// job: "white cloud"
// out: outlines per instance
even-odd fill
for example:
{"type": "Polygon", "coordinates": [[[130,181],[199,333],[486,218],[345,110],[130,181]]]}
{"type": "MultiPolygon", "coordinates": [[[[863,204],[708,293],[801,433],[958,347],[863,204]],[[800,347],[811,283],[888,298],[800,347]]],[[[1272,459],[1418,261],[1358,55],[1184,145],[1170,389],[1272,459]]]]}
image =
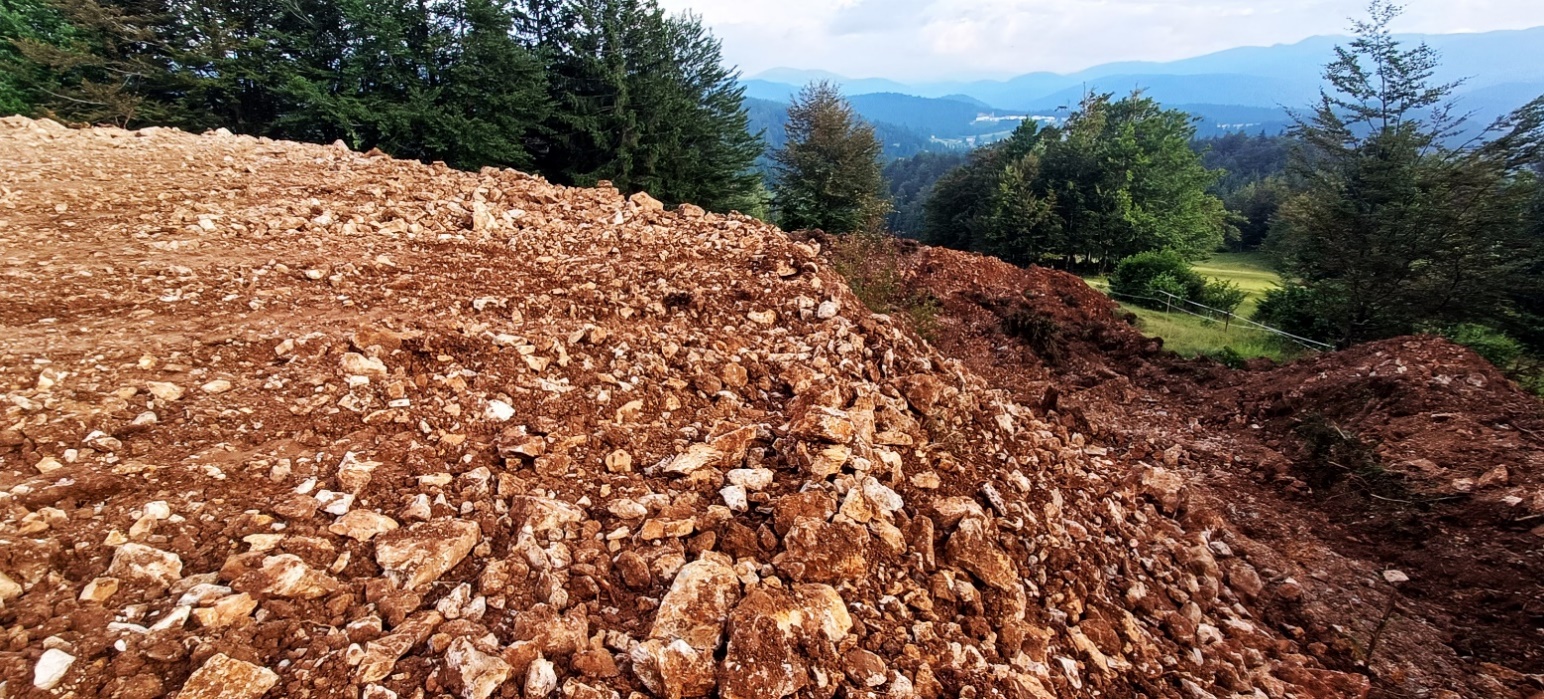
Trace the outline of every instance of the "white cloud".
{"type": "MultiPolygon", "coordinates": [[[[1130,60],[1174,60],[1238,46],[1290,43],[1315,35],[1344,33],[1350,17],[1362,15],[1367,0],[660,0],[670,11],[695,10],[724,42],[726,57],[750,75],[775,67],[824,69],[854,77],[885,77],[911,80],[1015,75],[1035,71],[1071,72],[1102,63],[1130,60]]],[[[1544,0],[1412,0],[1396,31],[1434,33],[1522,28],[1544,25],[1544,0]]]]}

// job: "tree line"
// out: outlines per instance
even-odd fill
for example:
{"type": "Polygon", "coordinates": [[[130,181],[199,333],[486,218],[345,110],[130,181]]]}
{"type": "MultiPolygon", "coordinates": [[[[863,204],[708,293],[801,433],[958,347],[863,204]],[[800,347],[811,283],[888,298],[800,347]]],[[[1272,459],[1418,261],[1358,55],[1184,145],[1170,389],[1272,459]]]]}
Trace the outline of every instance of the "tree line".
{"type": "Polygon", "coordinates": [[[562,184],[591,185],[605,179],[624,191],[647,191],[667,203],[691,202],[713,210],[764,213],[766,194],[753,163],[763,150],[759,137],[750,132],[736,73],[723,65],[720,44],[693,15],[669,15],[653,0],[222,0],[193,3],[170,0],[9,0],[0,7],[0,113],[56,116],[70,122],[177,126],[194,132],[222,126],[238,133],[314,142],[342,141],[357,149],[379,148],[393,155],[469,168],[507,166],[536,171],[562,184]]]}

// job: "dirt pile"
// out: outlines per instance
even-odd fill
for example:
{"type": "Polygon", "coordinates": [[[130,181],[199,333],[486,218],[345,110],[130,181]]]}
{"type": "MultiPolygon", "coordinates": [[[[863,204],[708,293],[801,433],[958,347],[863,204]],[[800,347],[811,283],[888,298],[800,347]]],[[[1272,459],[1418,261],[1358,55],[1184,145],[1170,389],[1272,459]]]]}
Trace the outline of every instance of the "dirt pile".
{"type": "Polygon", "coordinates": [[[943,309],[932,334],[935,345],[1023,402],[1051,409],[1046,418],[1095,437],[1117,461],[1168,465],[1191,479],[1190,519],[1223,518],[1252,540],[1239,550],[1271,583],[1260,600],[1261,619],[1287,632],[1327,666],[1367,674],[1375,696],[1536,696],[1544,685],[1544,487],[1544,407],[1471,352],[1436,338],[1400,338],[1276,367],[1265,361],[1243,371],[1167,355],[1142,339],[1113,304],[1072,275],[1038,268],[1020,269],[985,257],[923,247],[898,259],[913,293],[932,296],[943,309]]]}
{"type": "Polygon", "coordinates": [[[343,149],[161,130],[68,129],[14,118],[0,125],[1,382],[6,398],[0,432],[0,667],[5,696],[204,697],[742,697],[1360,696],[1366,678],[1329,670],[1256,614],[1255,600],[1275,584],[1234,552],[1254,546],[1222,522],[1189,516],[1190,490],[1180,472],[1114,459],[1106,447],[1018,402],[883,317],[868,315],[810,247],[749,218],[712,216],[602,189],[562,189],[513,171],[462,173],[343,149]]]}
{"type": "MultiPolygon", "coordinates": [[[[1336,447],[1312,431],[1331,424],[1338,432],[1328,438],[1359,441],[1375,460],[1399,472],[1411,488],[1431,497],[1479,492],[1494,501],[1543,495],[1544,453],[1544,411],[1535,397],[1524,392],[1470,351],[1437,338],[1400,338],[1365,345],[1266,372],[1233,375],[1216,394],[1218,401],[1210,417],[1218,422],[1253,423],[1287,444],[1299,461],[1315,459],[1314,451],[1336,447]]],[[[1533,507],[1544,513],[1544,501],[1533,507]]]]}

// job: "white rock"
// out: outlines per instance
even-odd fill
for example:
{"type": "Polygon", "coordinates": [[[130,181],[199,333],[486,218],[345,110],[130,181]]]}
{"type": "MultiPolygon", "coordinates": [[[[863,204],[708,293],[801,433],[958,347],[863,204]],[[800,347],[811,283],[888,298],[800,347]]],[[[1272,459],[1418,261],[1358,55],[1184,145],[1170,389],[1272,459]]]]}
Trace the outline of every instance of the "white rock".
{"type": "Polygon", "coordinates": [[[640,519],[648,515],[648,509],[644,506],[633,499],[622,499],[612,502],[607,509],[612,515],[624,520],[631,520],[640,519]]]}
{"type": "Polygon", "coordinates": [[[171,402],[178,401],[184,396],[185,390],[178,385],[166,382],[158,382],[152,381],[147,383],[147,388],[152,395],[161,400],[171,402]]]}
{"type": "Polygon", "coordinates": [[[731,484],[743,487],[749,491],[759,491],[771,486],[774,479],[774,472],[768,469],[736,469],[729,471],[726,475],[727,479],[731,484]]]}
{"type": "Polygon", "coordinates": [[[467,638],[462,637],[454,640],[447,649],[445,659],[447,670],[461,682],[463,699],[487,699],[506,681],[513,672],[513,668],[500,657],[483,653],[474,647],[467,638]]]}
{"type": "Polygon", "coordinates": [[[126,543],[118,548],[107,571],[107,576],[159,585],[169,585],[181,578],[182,563],[178,555],[136,543],[126,543]]]}
{"type": "Polygon", "coordinates": [[[362,542],[368,541],[381,534],[398,529],[400,525],[390,517],[366,510],[354,510],[343,516],[328,528],[331,533],[355,539],[362,542]]]}
{"type": "Polygon", "coordinates": [[[892,513],[904,508],[904,501],[900,495],[893,490],[872,477],[866,477],[862,484],[862,490],[865,498],[877,508],[888,513],[892,513]]]}
{"type": "Polygon", "coordinates": [[[1395,569],[1391,569],[1383,571],[1383,576],[1386,581],[1391,584],[1397,584],[1407,582],[1410,580],[1409,576],[1402,571],[1395,569]]]}
{"type": "Polygon", "coordinates": [[[820,304],[817,310],[817,318],[824,320],[834,318],[840,311],[840,304],[834,300],[828,300],[820,304]]]}
{"type": "Polygon", "coordinates": [[[255,699],[266,693],[278,680],[277,674],[266,668],[231,658],[222,653],[214,655],[191,676],[177,694],[177,699],[255,699]]]}
{"type": "Polygon", "coordinates": [[[201,386],[201,390],[210,394],[221,394],[232,390],[233,386],[232,382],[222,379],[207,382],[201,386]]]}
{"type": "Polygon", "coordinates": [[[549,696],[556,689],[557,681],[553,663],[539,656],[528,668],[524,689],[524,696],[528,699],[537,699],[549,696]]]}
{"type": "Polygon", "coordinates": [[[721,489],[720,493],[726,505],[731,511],[738,512],[748,512],[749,506],[746,489],[743,485],[730,485],[721,489]]]}
{"type": "Polygon", "coordinates": [[[485,417],[490,420],[500,422],[504,422],[509,420],[514,417],[515,411],[513,407],[507,403],[497,400],[490,400],[485,411],[485,417]]]}
{"type": "Polygon", "coordinates": [[[154,501],[144,505],[143,514],[144,517],[156,520],[165,520],[171,517],[171,510],[169,504],[164,501],[154,501]]]}
{"type": "Polygon", "coordinates": [[[0,573],[0,605],[18,597],[23,593],[23,588],[17,583],[3,573],[0,573]]]}
{"type": "Polygon", "coordinates": [[[355,495],[326,490],[322,490],[317,492],[315,497],[321,505],[323,511],[334,516],[341,516],[347,514],[351,509],[355,499],[355,495]]]}
{"type": "Polygon", "coordinates": [[[49,649],[43,653],[34,669],[34,675],[33,684],[36,688],[44,690],[52,690],[59,684],[74,662],[75,657],[61,650],[55,649],[49,649]]]}
{"type": "Polygon", "coordinates": [[[372,358],[356,353],[345,353],[341,360],[341,366],[346,375],[356,375],[382,379],[386,378],[388,372],[387,368],[382,361],[376,358],[372,358]]]}
{"type": "Polygon", "coordinates": [[[477,523],[457,520],[439,520],[432,522],[420,523],[386,533],[377,538],[375,557],[377,564],[401,581],[407,589],[416,590],[424,588],[461,562],[481,540],[481,531],[477,523]]]}

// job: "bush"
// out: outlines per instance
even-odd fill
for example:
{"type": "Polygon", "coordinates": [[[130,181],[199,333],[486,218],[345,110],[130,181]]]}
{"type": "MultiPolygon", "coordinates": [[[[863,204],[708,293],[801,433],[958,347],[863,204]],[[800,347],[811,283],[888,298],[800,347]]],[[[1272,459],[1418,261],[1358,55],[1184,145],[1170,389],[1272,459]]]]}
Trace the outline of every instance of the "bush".
{"type": "Polygon", "coordinates": [[[1267,291],[1258,305],[1254,316],[1255,320],[1295,335],[1325,342],[1336,342],[1342,335],[1327,318],[1327,314],[1323,312],[1326,301],[1325,297],[1329,292],[1300,285],[1291,284],[1267,291]]]}
{"type": "Polygon", "coordinates": [[[1205,279],[1191,268],[1190,262],[1181,254],[1171,251],[1140,253],[1127,258],[1119,263],[1109,279],[1110,288],[1114,292],[1137,304],[1155,308],[1163,308],[1166,304],[1160,292],[1166,292],[1184,299],[1196,300],[1202,298],[1206,285],[1205,279]],[[1145,300],[1141,297],[1158,298],[1158,301],[1145,300]]]}
{"type": "Polygon", "coordinates": [[[1202,291],[1199,303],[1229,314],[1234,313],[1242,304],[1247,297],[1247,292],[1232,281],[1215,279],[1207,282],[1202,291]]]}

